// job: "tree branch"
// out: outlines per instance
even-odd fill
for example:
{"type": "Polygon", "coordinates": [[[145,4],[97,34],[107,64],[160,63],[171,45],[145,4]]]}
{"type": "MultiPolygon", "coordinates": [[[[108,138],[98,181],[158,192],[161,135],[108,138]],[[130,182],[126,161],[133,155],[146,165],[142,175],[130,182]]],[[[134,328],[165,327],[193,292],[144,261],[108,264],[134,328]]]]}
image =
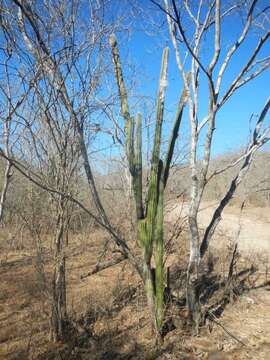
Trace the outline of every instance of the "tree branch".
{"type": "Polygon", "coordinates": [[[222,212],[226,206],[232,198],[238,186],[242,180],[248,169],[252,161],[254,153],[263,145],[270,140],[269,136],[270,130],[270,126],[269,124],[260,136],[260,131],[264,120],[269,110],[270,106],[270,99],[269,97],[261,112],[253,132],[253,136],[250,144],[247,151],[248,155],[246,156],[243,164],[240,169],[238,173],[231,182],[228,190],[219,204],[214,213],[210,222],[205,231],[202,242],[200,248],[200,254],[202,258],[206,252],[208,248],[209,242],[214,234],[215,230],[221,219],[222,212]]]}

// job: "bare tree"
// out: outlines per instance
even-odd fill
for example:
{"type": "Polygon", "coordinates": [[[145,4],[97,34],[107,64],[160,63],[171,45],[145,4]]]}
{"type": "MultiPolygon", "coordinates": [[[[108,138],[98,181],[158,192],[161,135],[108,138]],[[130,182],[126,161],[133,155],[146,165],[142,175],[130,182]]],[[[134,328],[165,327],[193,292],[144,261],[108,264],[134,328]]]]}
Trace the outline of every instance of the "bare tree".
{"type": "Polygon", "coordinates": [[[219,111],[239,89],[265,72],[270,67],[270,55],[260,56],[269,43],[270,34],[269,27],[269,7],[260,7],[257,0],[245,2],[239,1],[232,4],[218,0],[210,2],[200,1],[196,3],[188,1],[165,0],[161,2],[151,0],[166,16],[170,35],[175,54],[177,64],[182,81],[187,89],[189,122],[191,131],[190,140],[190,165],[191,177],[189,211],[190,247],[190,256],[187,274],[187,300],[190,318],[197,332],[201,320],[200,293],[201,284],[200,277],[200,263],[208,248],[209,243],[221,218],[222,212],[233,196],[237,187],[242,180],[249,167],[255,151],[269,139],[269,125],[263,126],[270,104],[269,98],[261,112],[248,148],[242,157],[230,166],[243,162],[239,172],[233,180],[216,209],[210,222],[203,235],[200,235],[198,225],[198,211],[207,183],[214,175],[209,174],[209,167],[214,131],[217,125],[216,119],[219,111]],[[256,44],[243,62],[241,69],[227,87],[221,83],[232,65],[232,60],[237,56],[239,48],[250,39],[249,35],[255,27],[259,33],[256,44]],[[226,26],[228,17],[235,15],[240,8],[243,14],[243,25],[239,38],[235,40],[225,52],[220,50],[225,46],[225,38],[221,29],[226,26]],[[213,54],[209,61],[205,60],[204,49],[208,45],[213,54]],[[201,103],[207,103],[208,109],[206,115],[202,116],[201,103]],[[200,91],[202,84],[207,84],[208,92],[204,92],[202,98],[200,91]],[[203,153],[201,157],[199,150],[203,140],[203,153]],[[191,74],[191,83],[188,87],[188,74],[191,74]]]}
{"type": "MultiPolygon", "coordinates": [[[[261,112],[247,150],[233,165],[243,163],[217,208],[209,225],[201,238],[198,226],[198,211],[207,182],[217,174],[209,174],[209,167],[213,136],[218,112],[237,90],[264,72],[269,66],[270,57],[258,58],[269,37],[269,31],[261,28],[258,44],[228,88],[223,88],[221,81],[235,54],[248,35],[250,29],[266,11],[255,12],[257,1],[251,1],[242,34],[221,60],[221,22],[238,9],[238,6],[222,7],[219,0],[208,3],[201,0],[196,8],[187,1],[181,2],[181,7],[174,1],[164,0],[164,5],[153,1],[166,14],[171,37],[183,85],[165,155],[162,158],[162,128],[164,120],[164,105],[167,82],[168,47],[163,54],[154,125],[155,129],[146,199],[143,195],[142,117],[139,113],[133,116],[130,109],[127,88],[120,61],[116,39],[111,35],[117,31],[119,24],[109,22],[104,14],[105,9],[111,5],[111,1],[48,1],[44,2],[9,0],[2,5],[1,14],[12,42],[12,47],[19,55],[31,92],[22,90],[27,98],[25,111],[20,113],[15,110],[18,125],[22,123],[25,137],[31,139],[30,146],[34,148],[35,160],[18,161],[18,154],[10,154],[1,148],[0,155],[23,175],[44,190],[50,192],[55,208],[56,222],[55,231],[55,265],[53,281],[52,322],[53,340],[62,338],[66,316],[64,233],[68,230],[70,203],[86,212],[94,222],[107,232],[121,252],[120,259],[127,258],[136,270],[143,281],[154,328],[160,336],[164,320],[164,293],[165,279],[163,219],[164,214],[164,191],[167,184],[185,104],[187,103],[191,131],[190,146],[190,162],[191,176],[189,218],[189,225],[191,237],[189,266],[187,272],[187,302],[191,321],[197,331],[202,317],[200,305],[200,293],[201,279],[200,264],[221,217],[222,211],[231,199],[247,171],[255,153],[269,138],[270,125],[265,125],[265,120],[270,104],[269,99],[261,112]],[[123,143],[131,181],[135,212],[136,235],[142,254],[138,256],[136,246],[130,244],[108,215],[97,184],[89,149],[99,135],[104,137],[107,132],[97,120],[101,114],[107,116],[109,107],[113,107],[117,97],[112,93],[106,94],[106,72],[110,67],[109,50],[112,50],[114,66],[122,116],[124,120],[123,143]],[[78,153],[82,162],[89,192],[88,206],[79,200],[72,187],[78,153]],[[214,27],[214,53],[208,65],[204,65],[202,50],[205,37],[209,38],[214,27]],[[207,82],[208,88],[207,100],[208,110],[206,115],[201,118],[199,93],[202,80],[207,82]],[[187,34],[183,22],[183,13],[192,25],[192,31],[187,34]],[[202,158],[198,149],[204,137],[204,145],[202,158]],[[187,57],[182,60],[182,47],[187,57]]],[[[119,136],[120,123],[114,121],[116,139],[121,143],[119,136]]]]}
{"type": "Polygon", "coordinates": [[[0,198],[0,223],[3,223],[3,220],[7,194],[12,174],[12,166],[9,158],[11,155],[13,146],[16,142],[18,135],[12,136],[16,128],[16,123],[14,120],[16,113],[22,105],[30,90],[32,85],[26,87],[24,92],[19,96],[15,93],[22,85],[24,82],[23,78],[14,79],[11,72],[13,61],[14,61],[10,44],[7,39],[3,44],[2,50],[4,62],[1,65],[3,75],[4,75],[0,85],[1,98],[0,111],[2,143],[3,145],[3,151],[6,157],[5,162],[5,167],[3,181],[0,198]]]}
{"type": "MultiPolygon", "coordinates": [[[[66,296],[65,246],[71,214],[74,208],[73,204],[68,200],[68,196],[76,194],[79,156],[78,146],[72,124],[61,111],[57,97],[49,86],[45,86],[38,81],[34,81],[31,86],[33,91],[30,95],[24,97],[24,107],[28,109],[26,113],[20,112],[20,121],[24,124],[23,129],[20,133],[20,146],[24,149],[20,157],[20,162],[27,164],[28,172],[38,172],[40,184],[52,186],[58,193],[49,194],[51,200],[43,203],[51,223],[50,231],[53,235],[53,263],[54,267],[51,287],[47,289],[46,294],[51,305],[51,337],[55,342],[64,338],[64,326],[67,320],[66,296]]],[[[31,213],[32,219],[28,218],[25,209],[24,214],[20,214],[34,238],[37,249],[38,264],[41,275],[44,276],[44,269],[42,265],[41,234],[40,224],[38,224],[38,215],[31,213]]],[[[7,162],[12,166],[11,154],[3,152],[7,162]]],[[[32,194],[32,185],[30,193],[32,194]]]]}
{"type": "MultiPolygon", "coordinates": [[[[28,113],[21,117],[32,139],[31,144],[35,147],[37,163],[43,165],[42,153],[50,155],[47,144],[43,144],[44,128],[50,134],[50,138],[54,145],[53,150],[58,155],[58,162],[51,167],[56,170],[51,177],[57,182],[44,181],[42,165],[30,168],[12,158],[12,165],[37,185],[50,192],[58,201],[58,215],[56,241],[56,266],[55,279],[59,279],[59,288],[55,280],[56,292],[54,304],[58,311],[54,328],[56,334],[55,339],[62,336],[62,321],[65,317],[65,302],[61,284],[64,280],[63,224],[66,201],[72,201],[83,209],[101,226],[108,232],[119,248],[123,256],[127,258],[138,272],[144,282],[154,328],[161,334],[164,317],[164,271],[163,218],[164,204],[163,195],[167,182],[186,98],[185,89],[180,97],[168,149],[163,164],[160,153],[164,105],[164,99],[167,77],[168,48],[164,50],[157,106],[156,122],[147,199],[145,207],[143,203],[142,168],[142,134],[141,115],[137,116],[136,135],[135,141],[135,121],[129,114],[126,90],[121,69],[116,41],[111,37],[111,43],[122,112],[125,122],[125,135],[126,151],[136,207],[136,217],[138,229],[138,238],[143,251],[142,257],[138,257],[121,234],[112,225],[101,200],[95,180],[88,152],[87,139],[88,132],[94,136],[99,131],[90,123],[90,117],[94,114],[99,102],[94,98],[107,65],[103,63],[104,55],[104,38],[109,46],[107,38],[117,26],[106,25],[98,14],[107,4],[98,2],[90,6],[93,29],[85,28],[84,36],[76,37],[76,25],[81,19],[78,13],[83,10],[76,1],[76,6],[69,7],[66,1],[61,1],[58,6],[49,2],[40,7],[30,1],[11,0],[11,9],[6,10],[9,15],[15,9],[13,34],[19,31],[18,39],[23,41],[24,50],[31,59],[32,70],[37,78],[34,84],[34,95],[29,97],[34,114],[33,121],[28,113]],[[91,196],[91,201],[94,206],[94,212],[88,209],[72,195],[66,185],[67,166],[69,160],[67,142],[71,140],[65,137],[66,125],[69,132],[73,132],[76,145],[81,156],[91,196]],[[153,249],[156,248],[155,259],[156,269],[152,269],[153,249]],[[55,38],[59,37],[64,40],[57,49],[55,38]],[[42,21],[44,14],[46,14],[46,28],[42,21]],[[32,101],[38,99],[37,103],[32,101]],[[61,170],[59,175],[57,169],[61,170]]],[[[3,157],[9,160],[9,156],[2,151],[3,157]]]]}
{"type": "Polygon", "coordinates": [[[75,196],[77,191],[77,179],[79,159],[79,151],[71,124],[61,113],[58,108],[57,100],[52,96],[50,97],[51,103],[44,104],[43,100],[38,95],[37,108],[41,111],[38,117],[33,123],[37,129],[37,119],[41,122],[40,126],[42,137],[37,137],[37,133],[33,134],[32,128],[28,137],[34,136],[30,144],[37,150],[36,157],[41,161],[40,168],[44,184],[49,183],[52,187],[60,192],[60,194],[51,194],[51,204],[54,223],[54,268],[52,281],[51,312],[51,336],[54,342],[64,338],[65,334],[65,325],[68,319],[67,315],[66,294],[66,275],[65,264],[66,258],[65,254],[66,240],[68,235],[70,219],[74,206],[66,197],[67,194],[75,196]],[[37,144],[37,139],[42,147],[33,146],[33,144],[37,144]],[[41,149],[46,149],[45,153],[41,149]]]}
{"type": "Polygon", "coordinates": [[[64,0],[56,4],[52,2],[40,3],[12,0],[9,7],[2,9],[3,15],[12,17],[13,21],[9,30],[17,43],[23,44],[23,52],[17,45],[16,50],[21,52],[21,59],[25,52],[30,59],[29,72],[35,74],[34,89],[28,101],[29,106],[27,111],[19,116],[25,127],[27,136],[31,136],[31,143],[36,153],[36,161],[35,166],[27,166],[27,160],[18,162],[15,157],[11,158],[2,150],[1,155],[26,177],[41,188],[50,192],[57,203],[57,222],[55,242],[55,267],[53,281],[53,304],[52,321],[53,339],[57,340],[63,336],[63,324],[66,318],[65,293],[65,283],[64,232],[66,231],[67,205],[70,201],[79,206],[91,216],[100,226],[106,230],[119,248],[123,256],[128,259],[142,277],[143,273],[140,262],[125,240],[112,224],[103,205],[96,184],[88,152],[88,141],[94,141],[96,134],[103,130],[100,126],[91,120],[104,104],[108,105],[111,95],[102,101],[96,98],[106,69],[106,49],[109,45],[107,40],[108,36],[117,25],[105,24],[103,14],[104,9],[109,2],[83,2],[75,1],[71,3],[64,0]],[[68,134],[72,134],[75,141],[73,151],[80,153],[90,193],[90,200],[93,210],[89,210],[70,192],[69,183],[69,177],[74,168],[69,153],[70,146],[68,134]],[[48,150],[48,144],[44,144],[44,133],[45,129],[53,145],[53,150],[57,156],[57,163],[54,155],[48,159],[51,164],[50,168],[53,172],[50,181],[43,176],[43,155],[52,155],[48,150]],[[86,8],[89,13],[91,22],[84,22],[86,8]],[[32,117],[28,111],[33,111],[32,117]],[[77,35],[77,28],[81,30],[77,35]],[[46,21],[42,20],[46,15],[46,21]]]}

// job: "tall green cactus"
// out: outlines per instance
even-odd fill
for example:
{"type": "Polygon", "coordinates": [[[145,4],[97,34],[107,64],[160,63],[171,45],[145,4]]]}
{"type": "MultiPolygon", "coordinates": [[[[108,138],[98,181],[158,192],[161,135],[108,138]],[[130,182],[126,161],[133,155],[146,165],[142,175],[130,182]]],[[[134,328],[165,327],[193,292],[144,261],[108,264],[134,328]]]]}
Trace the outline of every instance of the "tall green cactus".
{"type": "Polygon", "coordinates": [[[159,185],[159,198],[157,210],[156,225],[156,232],[155,236],[156,246],[155,263],[156,267],[155,274],[155,284],[156,294],[155,315],[156,327],[160,333],[163,325],[164,311],[164,281],[165,283],[164,274],[164,243],[163,228],[164,194],[164,184],[162,178],[159,185]]]}
{"type": "Polygon", "coordinates": [[[169,49],[165,48],[163,52],[161,70],[157,100],[156,123],[152,154],[150,175],[145,210],[143,205],[142,194],[142,126],[141,115],[138,114],[136,122],[136,132],[134,120],[129,111],[127,94],[124,82],[116,40],[113,35],[110,40],[111,45],[116,78],[121,104],[121,112],[125,122],[125,132],[126,154],[132,179],[138,227],[137,235],[143,254],[143,266],[144,284],[153,324],[157,332],[161,334],[164,318],[164,248],[163,223],[164,201],[164,192],[169,174],[169,170],[180,125],[185,101],[184,92],[181,96],[169,145],[164,166],[160,156],[160,152],[164,111],[165,90],[167,83],[167,73],[169,49]],[[154,249],[155,249],[155,269],[152,269],[151,263],[154,249]]]}
{"type": "Polygon", "coordinates": [[[144,216],[143,202],[142,175],[142,118],[140,113],[138,113],[136,123],[136,138],[134,156],[133,167],[133,171],[134,173],[132,178],[133,180],[133,186],[136,206],[136,210],[137,218],[138,220],[143,218],[144,216]]]}

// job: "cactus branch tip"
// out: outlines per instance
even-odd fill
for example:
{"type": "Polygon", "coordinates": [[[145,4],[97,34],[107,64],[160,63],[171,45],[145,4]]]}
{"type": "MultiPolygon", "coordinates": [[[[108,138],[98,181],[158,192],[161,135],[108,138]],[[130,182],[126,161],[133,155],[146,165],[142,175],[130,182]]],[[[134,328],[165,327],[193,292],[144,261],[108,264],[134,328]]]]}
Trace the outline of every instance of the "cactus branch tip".
{"type": "Polygon", "coordinates": [[[110,35],[109,41],[111,46],[115,46],[117,41],[116,42],[116,37],[114,33],[110,35]]]}

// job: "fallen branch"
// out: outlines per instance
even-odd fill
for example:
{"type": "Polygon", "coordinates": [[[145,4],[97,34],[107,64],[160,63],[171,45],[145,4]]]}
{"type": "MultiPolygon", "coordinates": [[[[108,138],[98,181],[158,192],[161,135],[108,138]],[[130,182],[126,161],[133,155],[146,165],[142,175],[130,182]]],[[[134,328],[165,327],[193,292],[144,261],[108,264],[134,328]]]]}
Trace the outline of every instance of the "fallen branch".
{"type": "Polygon", "coordinates": [[[96,264],[94,268],[89,272],[87,274],[81,275],[81,279],[83,279],[85,278],[93,275],[110,267],[114,266],[127,259],[127,257],[123,255],[105,262],[96,264]]]}
{"type": "Polygon", "coordinates": [[[212,312],[208,311],[208,316],[209,320],[220,326],[223,330],[226,333],[237,342],[241,344],[243,346],[247,347],[247,346],[243,341],[239,339],[233,334],[222,324],[221,323],[212,312]]]}
{"type": "Polygon", "coordinates": [[[237,253],[237,242],[234,247],[234,249],[231,260],[229,268],[229,270],[225,287],[225,294],[226,294],[230,293],[230,289],[233,277],[233,274],[236,263],[237,253]]]}

